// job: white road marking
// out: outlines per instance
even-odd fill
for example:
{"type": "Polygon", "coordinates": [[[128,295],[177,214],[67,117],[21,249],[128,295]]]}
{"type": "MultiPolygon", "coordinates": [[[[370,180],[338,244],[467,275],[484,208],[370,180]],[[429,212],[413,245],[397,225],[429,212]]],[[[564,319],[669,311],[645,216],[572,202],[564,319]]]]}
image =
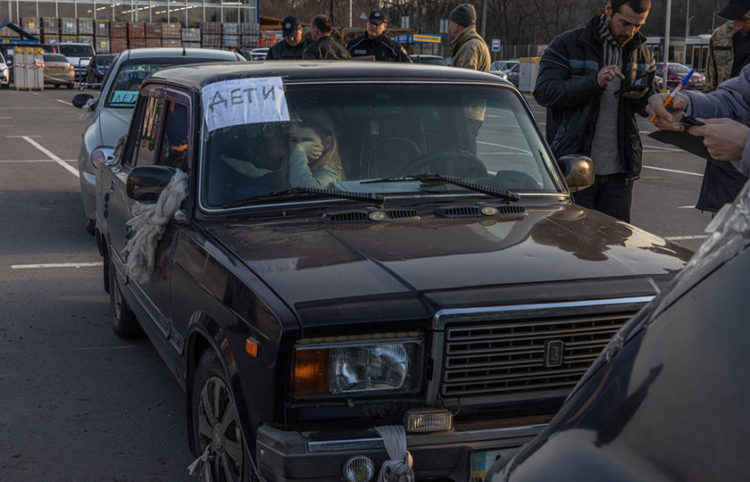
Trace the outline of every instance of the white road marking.
{"type": "Polygon", "coordinates": [[[66,101],[59,99],[55,99],[59,102],[69,106],[73,106],[73,104],[67,101],[66,101]]]}
{"type": "Polygon", "coordinates": [[[661,171],[688,175],[700,177],[703,177],[703,174],[696,173],[684,171],[670,169],[657,167],[649,166],[644,165],[643,168],[661,171]]]}
{"type": "Polygon", "coordinates": [[[78,263],[55,263],[37,264],[33,264],[11,265],[11,269],[37,269],[60,268],[73,268],[90,267],[103,266],[103,262],[82,262],[78,263]]]}
{"type": "MultiPolygon", "coordinates": [[[[50,159],[37,159],[35,160],[0,160],[0,164],[5,163],[53,163],[57,161],[50,159]]],[[[68,159],[62,161],[66,162],[71,163],[76,163],[78,159],[68,159]]]]}
{"type": "Polygon", "coordinates": [[[33,137],[41,137],[41,135],[33,135],[27,136],[17,135],[9,136],[11,135],[5,137],[8,138],[16,138],[33,137]]]}
{"type": "Polygon", "coordinates": [[[532,154],[527,150],[501,144],[499,144],[483,141],[477,141],[477,144],[487,145],[495,147],[505,148],[513,150],[522,152],[528,154],[532,154]]]}
{"type": "Polygon", "coordinates": [[[79,177],[79,173],[78,170],[72,167],[63,160],[50,151],[45,148],[31,138],[27,136],[22,136],[22,138],[38,149],[60,165],[61,166],[73,174],[77,177],[79,177]]]}
{"type": "Polygon", "coordinates": [[[692,205],[687,205],[685,206],[678,206],[678,209],[692,209],[696,207],[692,205]]]}
{"type": "Polygon", "coordinates": [[[12,119],[12,117],[10,117],[0,116],[0,119],[12,119]]]}
{"type": "Polygon", "coordinates": [[[55,107],[2,107],[3,110],[15,110],[13,109],[26,111],[29,110],[59,110],[63,108],[59,107],[61,108],[55,107]]]}
{"type": "Polygon", "coordinates": [[[709,235],[694,235],[690,236],[669,236],[665,238],[665,239],[673,241],[690,240],[692,240],[705,239],[709,237],[709,235]]]}

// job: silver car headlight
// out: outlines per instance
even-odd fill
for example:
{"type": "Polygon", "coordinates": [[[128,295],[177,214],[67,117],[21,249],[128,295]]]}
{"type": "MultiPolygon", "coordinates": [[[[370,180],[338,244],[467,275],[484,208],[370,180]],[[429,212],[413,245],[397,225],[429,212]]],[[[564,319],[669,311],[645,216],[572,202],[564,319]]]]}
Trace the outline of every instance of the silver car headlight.
{"type": "Polygon", "coordinates": [[[384,335],[361,337],[337,337],[333,340],[327,339],[308,339],[300,341],[295,348],[295,355],[292,384],[294,398],[346,397],[416,393],[420,390],[422,377],[423,342],[418,333],[395,333],[384,335]]]}

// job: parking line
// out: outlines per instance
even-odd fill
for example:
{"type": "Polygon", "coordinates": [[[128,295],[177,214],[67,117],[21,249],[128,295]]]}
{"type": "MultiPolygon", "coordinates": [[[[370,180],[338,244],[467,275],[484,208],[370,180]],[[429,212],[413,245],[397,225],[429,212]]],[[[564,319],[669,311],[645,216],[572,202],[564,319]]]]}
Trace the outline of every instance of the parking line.
{"type": "Polygon", "coordinates": [[[691,236],[669,236],[665,237],[665,239],[673,241],[690,240],[705,239],[709,237],[709,235],[693,235],[691,236]]]}
{"type": "Polygon", "coordinates": [[[15,265],[11,265],[11,269],[37,269],[60,268],[73,268],[90,267],[103,266],[103,262],[83,262],[79,263],[57,263],[35,264],[15,265]]]}
{"type": "Polygon", "coordinates": [[[22,138],[38,149],[60,165],[61,166],[73,174],[77,177],[79,177],[79,173],[77,169],[74,168],[69,165],[63,160],[48,150],[32,139],[28,136],[22,136],[22,138]]]}
{"type": "MultiPolygon", "coordinates": [[[[0,164],[21,163],[52,163],[57,161],[50,159],[33,159],[31,160],[0,160],[0,164]]],[[[65,162],[72,163],[77,162],[77,159],[68,159],[63,161],[65,162]]]]}
{"type": "Polygon", "coordinates": [[[73,106],[73,104],[67,101],[66,101],[59,99],[55,99],[59,102],[69,106],[73,106]]]}
{"type": "Polygon", "coordinates": [[[696,173],[685,171],[676,170],[664,168],[649,166],[644,165],[643,168],[644,168],[661,171],[688,175],[700,177],[703,177],[703,174],[696,173]]]}

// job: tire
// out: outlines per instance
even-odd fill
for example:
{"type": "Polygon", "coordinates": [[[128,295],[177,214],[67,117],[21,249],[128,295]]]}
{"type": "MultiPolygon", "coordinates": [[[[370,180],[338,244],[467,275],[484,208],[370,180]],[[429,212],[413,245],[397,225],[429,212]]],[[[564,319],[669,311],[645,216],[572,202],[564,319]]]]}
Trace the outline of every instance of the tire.
{"type": "Polygon", "coordinates": [[[111,321],[113,330],[119,337],[124,339],[143,338],[145,335],[135,315],[128,306],[122,294],[116,274],[115,269],[112,265],[111,256],[111,252],[107,257],[109,266],[108,271],[110,294],[110,304],[112,315],[111,321]]]}
{"type": "Polygon", "coordinates": [[[215,482],[250,482],[257,481],[242,433],[234,399],[227,378],[215,352],[210,350],[203,354],[198,364],[192,384],[190,415],[192,422],[194,443],[199,455],[204,453],[209,446],[209,456],[207,464],[210,464],[211,480],[215,482]]]}
{"type": "Polygon", "coordinates": [[[69,89],[70,90],[74,88],[74,84],[70,83],[72,84],[68,84],[66,85],[67,89],[69,89]]]}

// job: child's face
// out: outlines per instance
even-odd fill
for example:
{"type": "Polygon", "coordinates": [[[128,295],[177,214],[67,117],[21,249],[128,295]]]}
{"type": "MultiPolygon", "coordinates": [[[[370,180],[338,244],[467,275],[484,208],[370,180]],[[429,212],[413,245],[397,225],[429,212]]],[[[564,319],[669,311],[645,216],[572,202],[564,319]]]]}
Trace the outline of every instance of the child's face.
{"type": "Polygon", "coordinates": [[[324,149],[324,145],[323,140],[312,128],[296,126],[292,126],[289,135],[289,147],[290,151],[297,149],[302,150],[307,156],[309,162],[312,162],[318,159],[322,156],[324,149]]]}

